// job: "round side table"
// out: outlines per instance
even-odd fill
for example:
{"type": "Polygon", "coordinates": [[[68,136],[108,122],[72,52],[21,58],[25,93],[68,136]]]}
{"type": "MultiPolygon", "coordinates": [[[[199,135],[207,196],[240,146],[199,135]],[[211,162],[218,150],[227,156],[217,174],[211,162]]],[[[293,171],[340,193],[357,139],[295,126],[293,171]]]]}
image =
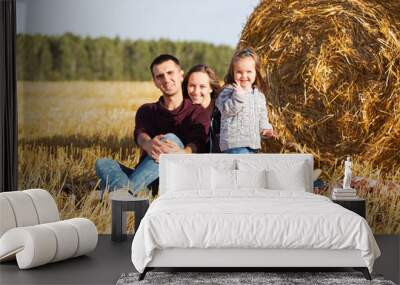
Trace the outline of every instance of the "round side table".
{"type": "Polygon", "coordinates": [[[114,191],[110,193],[110,199],[112,202],[112,233],[111,237],[112,241],[123,241],[127,239],[126,228],[126,211],[135,211],[135,225],[134,227],[135,233],[139,226],[140,222],[144,216],[149,206],[149,200],[146,198],[134,197],[126,191],[114,191]]]}

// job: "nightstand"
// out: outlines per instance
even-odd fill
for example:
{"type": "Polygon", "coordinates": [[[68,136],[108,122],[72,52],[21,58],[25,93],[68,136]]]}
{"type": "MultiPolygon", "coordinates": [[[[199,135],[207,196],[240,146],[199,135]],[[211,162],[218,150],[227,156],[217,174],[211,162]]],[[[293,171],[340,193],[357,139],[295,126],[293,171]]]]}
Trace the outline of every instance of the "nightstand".
{"type": "Polygon", "coordinates": [[[135,226],[134,224],[135,233],[138,228],[140,223],[146,212],[149,206],[149,202],[148,198],[133,197],[126,191],[112,191],[109,196],[112,203],[112,233],[111,237],[112,241],[123,241],[127,239],[126,228],[126,211],[135,211],[135,226]]]}
{"type": "Polygon", "coordinates": [[[332,199],[333,202],[338,204],[347,209],[352,211],[356,213],[364,218],[366,218],[366,200],[362,198],[353,198],[351,199],[332,199]]]}

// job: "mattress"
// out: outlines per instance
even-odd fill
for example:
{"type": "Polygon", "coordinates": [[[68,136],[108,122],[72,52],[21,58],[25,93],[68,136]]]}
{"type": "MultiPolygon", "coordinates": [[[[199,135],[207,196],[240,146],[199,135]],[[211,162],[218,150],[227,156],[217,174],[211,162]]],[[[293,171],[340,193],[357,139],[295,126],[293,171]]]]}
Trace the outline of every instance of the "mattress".
{"type": "Polygon", "coordinates": [[[177,248],[184,249],[241,249],[308,249],[359,250],[368,269],[372,271],[374,260],[379,256],[380,252],[372,233],[365,219],[358,215],[332,202],[326,197],[306,192],[296,191],[284,191],[261,189],[242,189],[238,191],[221,190],[216,193],[208,193],[204,191],[187,191],[166,193],[154,201],[143,219],[135,235],[132,245],[132,261],[136,269],[141,273],[153,257],[156,250],[177,248]]]}

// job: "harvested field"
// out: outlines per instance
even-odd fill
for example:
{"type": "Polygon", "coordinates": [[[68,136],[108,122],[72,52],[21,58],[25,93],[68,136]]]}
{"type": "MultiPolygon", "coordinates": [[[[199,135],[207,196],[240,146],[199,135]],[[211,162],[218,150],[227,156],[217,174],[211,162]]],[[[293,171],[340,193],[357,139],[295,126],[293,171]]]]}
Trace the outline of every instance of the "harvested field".
{"type": "MultiPolygon", "coordinates": [[[[99,233],[110,233],[111,225],[111,206],[107,199],[99,201],[95,190],[97,181],[94,169],[95,160],[100,157],[107,157],[119,160],[125,165],[134,166],[138,158],[138,153],[132,139],[133,120],[136,109],[143,103],[157,100],[159,93],[150,82],[34,82],[19,82],[18,87],[19,121],[19,189],[40,188],[49,190],[57,202],[62,218],[81,217],[90,218],[97,226],[99,233]]],[[[355,160],[353,174],[378,181],[373,187],[368,186],[368,180],[358,181],[359,195],[368,199],[368,221],[375,233],[400,234],[400,174],[398,170],[389,172],[369,165],[368,162],[355,160]],[[385,173],[386,180],[381,179],[385,173]]],[[[324,170],[322,178],[332,186],[340,181],[343,167],[338,164],[324,170]]],[[[320,194],[329,195],[329,188],[320,194]]],[[[132,226],[132,216],[128,225],[132,226]]],[[[265,150],[270,145],[264,145],[265,150]]]]}

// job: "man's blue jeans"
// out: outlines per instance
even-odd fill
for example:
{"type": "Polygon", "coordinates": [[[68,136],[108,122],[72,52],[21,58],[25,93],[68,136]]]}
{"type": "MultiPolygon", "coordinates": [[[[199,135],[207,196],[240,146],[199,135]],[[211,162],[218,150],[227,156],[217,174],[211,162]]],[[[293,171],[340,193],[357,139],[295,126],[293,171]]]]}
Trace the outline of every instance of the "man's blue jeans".
{"type": "MultiPolygon", "coordinates": [[[[150,156],[146,155],[144,159],[137,165],[136,169],[132,169],[125,166],[114,160],[103,158],[96,161],[95,165],[96,175],[101,179],[100,186],[102,190],[106,189],[108,187],[109,191],[127,188],[134,193],[139,191],[146,187],[159,177],[159,165],[150,156]]],[[[176,143],[181,149],[185,148],[182,142],[175,134],[169,133],[164,136],[162,140],[168,140],[176,143]]]]}
{"type": "Polygon", "coordinates": [[[237,154],[247,154],[256,153],[256,150],[248,147],[239,147],[235,148],[227,149],[223,151],[224,153],[237,154]]]}

